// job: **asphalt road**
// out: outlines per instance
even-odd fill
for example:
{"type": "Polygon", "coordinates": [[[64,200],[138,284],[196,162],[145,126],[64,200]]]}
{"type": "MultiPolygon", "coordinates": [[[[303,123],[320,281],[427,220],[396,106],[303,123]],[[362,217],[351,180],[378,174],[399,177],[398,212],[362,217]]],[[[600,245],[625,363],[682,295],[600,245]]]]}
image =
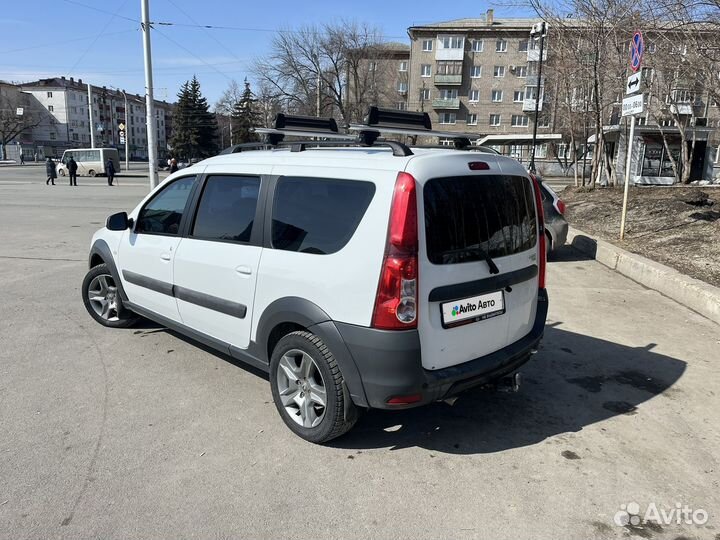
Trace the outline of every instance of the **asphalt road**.
{"type": "Polygon", "coordinates": [[[121,179],[118,188],[103,186],[104,179],[79,179],[79,187],[46,187],[40,170],[0,168],[0,538],[268,537],[317,538],[720,538],[720,327],[655,292],[647,290],[566,248],[549,265],[550,316],[542,349],[523,370],[524,384],[519,394],[472,391],[456,401],[403,412],[369,412],[350,434],[325,447],[309,444],[292,435],[274,410],[266,378],[254,371],[150,323],[126,330],[108,330],[94,323],[84,310],[79,294],[91,235],[111,212],[131,208],[146,191],[143,179],[121,179]],[[652,503],[668,512],[678,503],[707,512],[707,524],[614,525],[615,514],[633,501],[643,510],[652,503]]]}

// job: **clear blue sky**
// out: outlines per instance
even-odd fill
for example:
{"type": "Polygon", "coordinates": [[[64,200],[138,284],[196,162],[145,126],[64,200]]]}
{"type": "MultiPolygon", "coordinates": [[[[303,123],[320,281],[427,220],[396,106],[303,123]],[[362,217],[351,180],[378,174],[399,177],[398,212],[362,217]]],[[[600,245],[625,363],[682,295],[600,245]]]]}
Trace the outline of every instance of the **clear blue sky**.
{"type": "MultiPolygon", "coordinates": [[[[153,21],[233,27],[238,29],[206,29],[183,26],[157,26],[152,36],[156,98],[174,101],[180,85],[196,73],[210,104],[214,103],[232,78],[241,82],[246,75],[252,80],[249,69],[252,60],[267,53],[274,30],[295,28],[305,24],[318,24],[346,19],[366,22],[378,27],[389,40],[407,41],[406,28],[411,25],[467,17],[479,17],[490,7],[494,7],[496,18],[532,15],[527,10],[501,5],[462,0],[416,0],[405,2],[374,0],[347,2],[340,0],[276,0],[272,2],[259,0],[150,0],[150,16],[153,21]]],[[[4,0],[6,4],[0,15],[0,80],[25,82],[43,77],[62,76],[80,78],[98,85],[111,85],[135,93],[144,93],[142,38],[139,30],[140,0],[4,0]]]]}

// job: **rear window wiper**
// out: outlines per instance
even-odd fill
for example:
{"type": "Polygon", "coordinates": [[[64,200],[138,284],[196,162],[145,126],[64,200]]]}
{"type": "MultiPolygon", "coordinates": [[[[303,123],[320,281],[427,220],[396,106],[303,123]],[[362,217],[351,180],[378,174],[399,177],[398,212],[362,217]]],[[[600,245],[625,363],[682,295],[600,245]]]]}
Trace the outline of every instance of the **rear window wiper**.
{"type": "Polygon", "coordinates": [[[450,254],[471,253],[475,253],[479,255],[487,264],[489,268],[491,274],[497,274],[501,272],[491,257],[488,252],[480,247],[467,247],[453,250],[447,250],[443,252],[443,256],[446,256],[450,254]]]}

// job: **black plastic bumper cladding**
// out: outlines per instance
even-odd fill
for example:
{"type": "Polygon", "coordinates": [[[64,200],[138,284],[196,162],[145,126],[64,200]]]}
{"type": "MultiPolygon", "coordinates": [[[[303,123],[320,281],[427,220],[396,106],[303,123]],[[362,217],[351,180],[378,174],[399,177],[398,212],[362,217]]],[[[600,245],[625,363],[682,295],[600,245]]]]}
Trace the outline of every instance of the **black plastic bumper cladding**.
{"type": "Polygon", "coordinates": [[[548,298],[545,289],[539,291],[535,321],[531,330],[526,336],[502,349],[488,355],[440,370],[430,371],[422,367],[420,343],[418,331],[384,331],[340,323],[335,324],[354,359],[361,378],[369,406],[382,409],[399,408],[386,404],[390,397],[420,394],[423,398],[412,406],[420,405],[453,396],[467,389],[487,383],[513,372],[529,360],[532,350],[537,348],[544,331],[548,308],[548,298]]]}

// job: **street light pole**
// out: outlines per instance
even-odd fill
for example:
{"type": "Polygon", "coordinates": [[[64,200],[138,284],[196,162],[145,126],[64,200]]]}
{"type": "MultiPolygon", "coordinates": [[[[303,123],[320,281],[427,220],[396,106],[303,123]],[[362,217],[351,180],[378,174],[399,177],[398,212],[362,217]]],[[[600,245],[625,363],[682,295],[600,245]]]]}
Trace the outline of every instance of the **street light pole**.
{"type": "Polygon", "coordinates": [[[129,138],[128,133],[129,129],[128,114],[128,102],[126,93],[124,90],[120,90],[124,97],[125,121],[125,138],[125,168],[127,172],[129,169],[129,138]]]}
{"type": "Polygon", "coordinates": [[[141,0],[143,38],[144,60],[146,87],[146,128],[149,168],[150,189],[154,189],[158,184],[157,166],[158,166],[156,135],[154,123],[154,105],[151,50],[150,32],[151,28],[149,14],[149,0],[141,0]]]}
{"type": "Polygon", "coordinates": [[[535,162],[538,121],[540,98],[542,75],[542,66],[544,47],[544,38],[546,34],[546,23],[543,21],[533,26],[531,33],[531,39],[539,30],[540,36],[540,44],[538,64],[538,78],[536,87],[535,106],[535,119],[533,127],[533,131],[531,155],[529,169],[532,173],[536,172],[535,162]]]}
{"type": "Polygon", "coordinates": [[[91,84],[89,83],[87,84],[88,96],[88,106],[89,114],[90,132],[91,148],[95,148],[95,130],[93,112],[92,89],[91,84]]]}

